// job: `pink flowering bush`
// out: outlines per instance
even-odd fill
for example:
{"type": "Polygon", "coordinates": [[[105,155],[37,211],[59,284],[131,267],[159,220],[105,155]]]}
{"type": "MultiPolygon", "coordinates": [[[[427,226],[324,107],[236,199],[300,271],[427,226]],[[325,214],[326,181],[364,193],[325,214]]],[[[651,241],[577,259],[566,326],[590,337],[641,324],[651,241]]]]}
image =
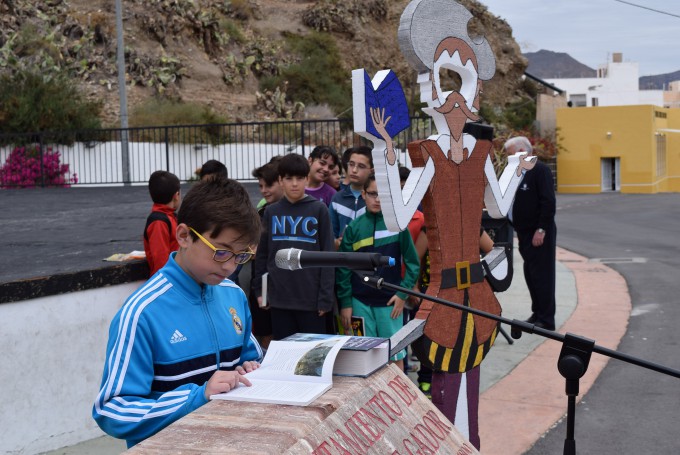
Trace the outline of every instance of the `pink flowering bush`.
{"type": "Polygon", "coordinates": [[[41,157],[40,146],[21,146],[15,148],[8,157],[5,163],[0,169],[0,187],[34,187],[43,185],[48,186],[68,187],[78,181],[76,173],[69,177],[69,164],[60,164],[60,152],[54,151],[48,146],[42,154],[42,170],[40,161],[41,157]],[[44,175],[44,181],[40,174],[44,175]]]}

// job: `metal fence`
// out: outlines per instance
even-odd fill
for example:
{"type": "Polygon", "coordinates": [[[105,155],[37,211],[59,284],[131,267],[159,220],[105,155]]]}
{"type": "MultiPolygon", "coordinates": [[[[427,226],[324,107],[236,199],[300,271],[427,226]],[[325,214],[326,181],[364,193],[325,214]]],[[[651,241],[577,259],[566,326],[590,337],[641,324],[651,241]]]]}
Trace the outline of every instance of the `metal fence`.
{"type": "MultiPolygon", "coordinates": [[[[364,139],[353,133],[353,123],[350,119],[263,122],[174,126],[59,132],[49,132],[15,135],[0,134],[0,187],[146,184],[151,173],[157,170],[168,170],[185,182],[196,178],[196,171],[208,159],[218,159],[227,166],[231,178],[243,181],[253,180],[252,170],[268,162],[273,156],[294,153],[307,156],[316,145],[331,145],[341,152],[349,147],[366,143],[364,139]]],[[[395,140],[400,162],[410,166],[406,151],[406,144],[413,139],[426,137],[434,131],[430,119],[413,118],[411,128],[401,133],[395,140]]]]}
{"type": "MultiPolygon", "coordinates": [[[[0,187],[116,185],[131,184],[146,184],[151,173],[157,170],[167,170],[178,176],[181,181],[189,181],[197,178],[196,171],[209,159],[219,160],[227,166],[230,177],[242,181],[254,180],[251,174],[252,170],[268,162],[273,156],[294,153],[307,156],[316,145],[331,145],[341,152],[352,146],[366,144],[365,140],[354,133],[352,120],[346,119],[287,121],[219,124],[49,132],[15,135],[0,134],[0,187]]],[[[426,138],[435,132],[431,118],[412,117],[410,128],[397,135],[394,142],[400,164],[412,167],[405,146],[413,140],[426,138]]]]}

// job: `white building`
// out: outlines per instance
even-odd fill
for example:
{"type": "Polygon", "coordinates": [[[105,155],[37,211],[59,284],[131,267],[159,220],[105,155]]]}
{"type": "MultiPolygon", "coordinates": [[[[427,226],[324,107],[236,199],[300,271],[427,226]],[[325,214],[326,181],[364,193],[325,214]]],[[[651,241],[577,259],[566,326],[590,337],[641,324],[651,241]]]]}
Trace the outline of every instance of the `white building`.
{"type": "Polygon", "coordinates": [[[664,107],[664,90],[639,90],[639,68],[637,62],[623,62],[622,53],[614,53],[612,61],[597,69],[597,77],[587,78],[546,79],[546,81],[566,91],[566,99],[574,107],[639,105],[643,104],[664,107]]]}

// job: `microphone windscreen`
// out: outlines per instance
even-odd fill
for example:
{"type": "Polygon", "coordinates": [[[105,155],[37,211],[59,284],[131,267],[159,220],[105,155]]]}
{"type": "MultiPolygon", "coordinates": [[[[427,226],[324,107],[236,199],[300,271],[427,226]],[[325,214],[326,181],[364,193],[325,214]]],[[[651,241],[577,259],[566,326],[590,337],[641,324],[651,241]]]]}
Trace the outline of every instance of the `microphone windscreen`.
{"type": "Polygon", "coordinates": [[[289,248],[287,249],[282,249],[278,251],[275,256],[275,263],[276,267],[287,270],[296,270],[301,268],[300,263],[300,250],[289,248]]]}

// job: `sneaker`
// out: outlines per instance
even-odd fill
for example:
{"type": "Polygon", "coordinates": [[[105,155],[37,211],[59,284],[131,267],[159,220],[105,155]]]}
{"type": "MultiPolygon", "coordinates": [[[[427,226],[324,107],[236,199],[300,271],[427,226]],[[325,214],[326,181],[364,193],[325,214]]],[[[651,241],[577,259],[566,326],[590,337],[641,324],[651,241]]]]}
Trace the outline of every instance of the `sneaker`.
{"type": "Polygon", "coordinates": [[[431,400],[431,383],[427,382],[419,382],[418,387],[421,392],[429,399],[431,400]]]}

